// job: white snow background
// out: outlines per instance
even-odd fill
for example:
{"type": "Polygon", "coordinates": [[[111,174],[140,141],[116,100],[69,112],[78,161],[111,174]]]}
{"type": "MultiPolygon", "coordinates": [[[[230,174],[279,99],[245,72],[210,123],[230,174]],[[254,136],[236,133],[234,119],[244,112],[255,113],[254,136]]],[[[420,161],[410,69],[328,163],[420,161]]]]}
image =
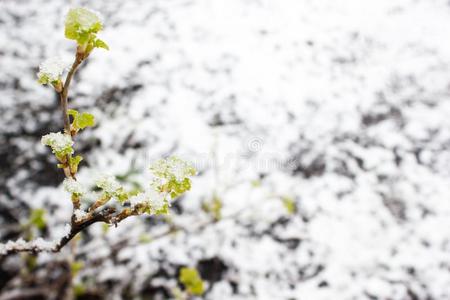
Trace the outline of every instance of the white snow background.
{"type": "MultiPolygon", "coordinates": [[[[19,211],[17,219],[27,219],[29,208],[46,208],[49,229],[46,239],[59,236],[70,218],[71,206],[49,151],[39,144],[39,137],[62,126],[54,92],[37,84],[36,67],[48,56],[61,55],[71,58],[75,45],[63,37],[63,19],[69,7],[82,5],[103,13],[106,29],[99,35],[110,45],[110,51],[95,50],[74,80],[70,100],[70,107],[93,112],[99,125],[81,134],[75,146],[86,158],[78,178],[87,183],[96,173],[127,174],[130,181],[145,182],[147,166],[155,159],[174,154],[193,162],[199,170],[191,191],[178,201],[170,221],[187,230],[146,243],[142,235],[155,236],[169,227],[162,219],[135,216],[104,233],[100,224],[93,225],[76,250],[86,266],[75,279],[91,287],[100,287],[109,299],[120,299],[125,294],[163,296],[176,284],[176,270],[181,266],[197,266],[209,285],[204,299],[302,299],[450,300],[450,3],[442,0],[167,0],[99,1],[13,0],[0,2],[0,213],[1,242],[6,242],[7,211],[19,211]],[[208,201],[216,193],[223,202],[223,221],[200,228],[209,216],[201,210],[202,201],[208,201]],[[282,196],[294,199],[299,210],[291,216],[283,205],[282,196]]],[[[67,248],[60,254],[40,254],[39,264],[67,255],[67,248]]],[[[4,262],[3,269],[12,269],[19,264],[19,256],[4,262]]]]}

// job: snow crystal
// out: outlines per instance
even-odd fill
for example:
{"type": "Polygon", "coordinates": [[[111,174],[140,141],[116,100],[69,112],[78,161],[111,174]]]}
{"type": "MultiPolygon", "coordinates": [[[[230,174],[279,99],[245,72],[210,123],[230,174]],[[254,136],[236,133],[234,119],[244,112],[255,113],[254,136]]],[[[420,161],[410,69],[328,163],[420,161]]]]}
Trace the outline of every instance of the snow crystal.
{"type": "Polygon", "coordinates": [[[106,174],[102,174],[97,178],[96,183],[97,187],[101,188],[104,192],[111,194],[115,193],[117,190],[121,188],[120,184],[117,181],[114,176],[106,174]]]}
{"type": "Polygon", "coordinates": [[[76,209],[74,212],[75,217],[76,221],[80,221],[84,219],[86,217],[87,213],[80,209],[76,209]]]}
{"type": "Polygon", "coordinates": [[[5,244],[0,244],[0,255],[4,255],[9,252],[11,251],[15,251],[19,252],[24,250],[41,251],[51,251],[55,245],[55,242],[50,241],[46,241],[41,238],[37,238],[36,240],[30,241],[28,242],[21,238],[15,241],[9,241],[5,244]]]}
{"type": "Polygon", "coordinates": [[[40,79],[44,79],[50,83],[56,81],[60,80],[61,77],[65,70],[67,70],[69,66],[69,64],[60,57],[53,57],[46,60],[42,63],[39,66],[39,71],[37,75],[40,79]]]}
{"type": "MultiPolygon", "coordinates": [[[[71,148],[74,143],[70,135],[61,133],[62,132],[58,132],[56,133],[50,133],[46,135],[45,135],[41,138],[41,142],[43,145],[50,146],[55,154],[56,153],[64,152],[71,148]]],[[[71,153],[73,153],[73,150],[71,150],[71,153]]]]}
{"type": "Polygon", "coordinates": [[[66,178],[63,182],[64,189],[68,192],[73,194],[77,194],[80,195],[84,194],[86,190],[82,184],[76,180],[72,178],[66,178]]]}

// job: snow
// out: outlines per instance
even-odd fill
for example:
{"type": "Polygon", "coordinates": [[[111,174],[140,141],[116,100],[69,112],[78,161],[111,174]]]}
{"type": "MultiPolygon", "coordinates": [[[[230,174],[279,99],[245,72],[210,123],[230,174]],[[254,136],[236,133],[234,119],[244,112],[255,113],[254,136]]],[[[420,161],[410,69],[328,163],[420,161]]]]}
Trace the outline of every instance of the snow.
{"type": "Polygon", "coordinates": [[[87,214],[87,213],[80,209],[77,209],[74,211],[75,219],[78,223],[79,222],[85,218],[87,214]]]}
{"type": "MultiPolygon", "coordinates": [[[[148,185],[146,170],[151,161],[173,154],[191,161],[199,170],[189,193],[175,204],[168,222],[184,229],[143,244],[142,235],[156,236],[170,227],[161,218],[132,217],[105,232],[95,225],[77,247],[87,267],[79,273],[80,279],[97,278],[95,285],[102,286],[113,280],[137,293],[155,288],[173,286],[180,265],[200,266],[202,261],[217,258],[227,267],[218,278],[207,277],[210,288],[205,299],[442,299],[450,298],[449,248],[450,222],[450,155],[448,150],[450,105],[448,87],[450,46],[445,28],[449,26],[450,5],[444,0],[401,0],[237,1],[204,0],[142,1],[89,2],[89,6],[105,15],[105,28],[100,37],[110,45],[110,52],[95,50],[74,82],[70,107],[94,113],[99,125],[77,136],[75,151],[84,150],[78,181],[91,184],[92,173],[128,174],[124,186],[148,185]],[[223,204],[223,221],[201,228],[201,224],[211,219],[200,207],[217,193],[223,204]],[[297,213],[289,215],[279,199],[288,195],[297,204],[297,213]]],[[[56,182],[40,183],[33,174],[56,162],[48,158],[47,165],[36,165],[35,155],[45,153],[37,146],[43,126],[47,133],[61,121],[51,89],[41,88],[35,81],[36,66],[45,58],[61,53],[68,56],[74,45],[63,39],[62,18],[70,7],[64,2],[35,0],[26,2],[1,2],[0,16],[0,50],[1,117],[0,146],[20,155],[9,157],[11,173],[0,173],[11,198],[30,206],[48,209],[51,237],[57,236],[70,218],[70,201],[56,182]]],[[[41,178],[53,178],[53,172],[45,173],[41,178]]],[[[80,1],[71,1],[73,5],[87,5],[80,1]]]]}
{"type": "Polygon", "coordinates": [[[121,188],[120,184],[117,181],[114,176],[113,176],[109,174],[101,174],[97,179],[95,183],[97,187],[102,189],[105,193],[113,194],[114,193],[119,189],[121,188]]]}
{"type": "Polygon", "coordinates": [[[45,78],[44,82],[51,83],[60,80],[63,73],[70,67],[70,63],[64,62],[62,58],[60,57],[51,57],[39,65],[39,71],[37,75],[39,79],[44,78],[45,78]]]}
{"type": "Polygon", "coordinates": [[[53,242],[46,241],[41,238],[36,238],[38,239],[28,242],[23,239],[19,239],[16,241],[9,241],[5,244],[0,244],[0,255],[4,255],[11,251],[22,251],[25,249],[36,249],[36,251],[51,251],[51,250],[55,245],[55,243],[53,242]]]}
{"type": "Polygon", "coordinates": [[[84,186],[73,178],[66,178],[63,182],[64,189],[68,192],[72,194],[82,195],[83,194],[86,192],[84,186]]]}

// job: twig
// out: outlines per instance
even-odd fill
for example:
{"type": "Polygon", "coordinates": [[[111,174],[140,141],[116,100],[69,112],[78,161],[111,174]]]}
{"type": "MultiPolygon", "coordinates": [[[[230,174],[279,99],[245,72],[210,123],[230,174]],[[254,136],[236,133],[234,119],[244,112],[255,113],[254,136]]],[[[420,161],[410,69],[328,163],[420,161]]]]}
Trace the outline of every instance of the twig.
{"type": "MultiPolygon", "coordinates": [[[[63,86],[56,90],[60,97],[60,103],[62,114],[64,126],[64,130],[66,134],[70,134],[73,138],[74,134],[71,131],[70,125],[70,121],[68,113],[68,92],[70,87],[71,81],[75,73],[79,66],[82,62],[84,58],[84,54],[79,51],[78,47],[75,59],[68,73],[65,81],[63,86]]],[[[66,155],[66,161],[67,166],[63,169],[66,177],[71,177],[74,179],[76,179],[73,171],[70,164],[70,155],[66,155]]],[[[74,209],[78,209],[80,207],[74,207],[74,209]]]]}
{"type": "Polygon", "coordinates": [[[101,222],[110,223],[112,217],[115,212],[115,208],[111,207],[108,207],[94,213],[87,219],[81,222],[77,223],[72,223],[69,233],[61,238],[59,241],[55,241],[51,242],[42,240],[44,239],[39,239],[28,242],[21,240],[14,242],[11,241],[4,245],[0,245],[0,256],[1,256],[23,252],[37,253],[42,252],[58,252],[70,241],[79,233],[91,225],[97,222],[101,222]]]}
{"type": "MultiPolygon", "coordinates": [[[[44,252],[57,252],[76,236],[77,234],[96,222],[103,222],[116,225],[117,223],[130,216],[135,215],[139,212],[139,208],[135,207],[131,209],[127,208],[116,214],[116,209],[111,207],[101,208],[110,198],[101,198],[91,206],[81,219],[78,219],[80,207],[80,195],[76,193],[72,193],[71,199],[73,207],[70,228],[70,232],[58,241],[50,242],[40,238],[36,240],[27,242],[21,238],[15,242],[10,241],[5,244],[0,244],[0,256],[22,252],[29,252],[33,253],[44,252]]],[[[90,41],[82,41],[76,38],[78,45],[76,51],[75,59],[67,75],[63,84],[59,73],[58,80],[52,80],[49,82],[47,77],[39,79],[44,79],[42,83],[51,83],[59,95],[65,134],[70,135],[71,139],[77,134],[77,130],[71,127],[68,108],[68,95],[71,82],[80,64],[87,58],[94,47],[108,48],[106,44],[100,40],[95,39],[95,32],[90,34],[90,41]],[[100,41],[100,45],[96,44],[100,41]]],[[[66,177],[70,179],[76,180],[77,167],[73,168],[72,155],[71,153],[61,157],[57,157],[66,177]]]]}
{"type": "Polygon", "coordinates": [[[97,222],[104,222],[109,223],[111,219],[112,214],[116,213],[114,207],[108,207],[103,209],[97,213],[95,213],[89,218],[83,222],[79,223],[72,224],[70,232],[59,241],[51,251],[54,252],[59,252],[62,247],[63,247],[71,240],[80,232],[91,225],[97,222]]]}
{"type": "Polygon", "coordinates": [[[43,288],[33,288],[27,289],[20,288],[4,292],[4,294],[0,295],[0,300],[11,300],[26,299],[30,299],[35,297],[44,296],[48,294],[48,290],[43,288]]]}
{"type": "Polygon", "coordinates": [[[59,93],[60,95],[61,107],[63,116],[64,124],[64,128],[67,134],[71,134],[70,126],[70,122],[68,114],[68,92],[70,87],[71,81],[78,67],[82,62],[84,58],[83,59],[83,54],[77,49],[75,60],[72,65],[72,66],[67,75],[64,85],[59,93]]]}

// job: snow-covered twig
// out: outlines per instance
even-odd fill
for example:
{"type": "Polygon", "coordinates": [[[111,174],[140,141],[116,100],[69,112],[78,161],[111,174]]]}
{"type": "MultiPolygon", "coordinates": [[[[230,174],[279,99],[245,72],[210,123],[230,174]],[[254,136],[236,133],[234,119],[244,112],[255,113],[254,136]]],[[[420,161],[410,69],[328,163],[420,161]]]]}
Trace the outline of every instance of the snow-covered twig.
{"type": "Polygon", "coordinates": [[[59,240],[51,241],[46,241],[41,238],[28,242],[22,239],[15,241],[9,241],[5,244],[0,244],[0,256],[3,256],[23,252],[37,253],[42,252],[58,252],[80,232],[91,225],[97,222],[103,222],[110,223],[112,214],[116,211],[111,206],[93,214],[81,222],[77,223],[73,223],[70,227],[70,231],[59,240]]]}
{"type": "Polygon", "coordinates": [[[68,93],[72,79],[79,66],[90,54],[96,48],[109,49],[105,42],[97,38],[97,34],[103,27],[103,23],[97,14],[84,8],[76,8],[70,10],[66,17],[65,30],[66,38],[77,41],[75,59],[64,81],[62,77],[68,66],[59,58],[52,58],[45,61],[40,65],[38,75],[40,83],[51,85],[58,94],[60,99],[64,128],[64,132],[54,132],[43,136],[41,142],[45,145],[50,147],[58,162],[58,168],[62,168],[66,177],[63,184],[66,191],[70,193],[73,206],[70,228],[70,232],[58,241],[48,242],[41,239],[27,242],[22,239],[4,244],[0,244],[0,255],[5,255],[22,252],[57,252],[80,232],[96,222],[104,222],[111,225],[116,225],[128,217],[147,213],[152,215],[167,214],[172,200],[190,189],[191,185],[190,177],[197,173],[193,167],[180,159],[173,157],[157,161],[150,169],[154,176],[148,188],[141,191],[128,191],[118,182],[114,176],[106,175],[96,181],[96,185],[102,192],[98,199],[85,211],[81,210],[81,202],[87,190],[76,179],[79,163],[84,159],[79,155],[74,155],[74,138],[81,130],[95,125],[95,119],[93,115],[85,112],[81,113],[73,109],[68,109],[68,93]],[[116,212],[116,208],[105,206],[111,199],[115,199],[123,207],[116,212]]]}
{"type": "Polygon", "coordinates": [[[36,253],[41,252],[51,252],[55,247],[56,243],[51,241],[46,241],[41,238],[27,242],[21,238],[16,241],[9,241],[5,244],[0,244],[0,255],[8,255],[13,253],[26,252],[36,253]]]}

